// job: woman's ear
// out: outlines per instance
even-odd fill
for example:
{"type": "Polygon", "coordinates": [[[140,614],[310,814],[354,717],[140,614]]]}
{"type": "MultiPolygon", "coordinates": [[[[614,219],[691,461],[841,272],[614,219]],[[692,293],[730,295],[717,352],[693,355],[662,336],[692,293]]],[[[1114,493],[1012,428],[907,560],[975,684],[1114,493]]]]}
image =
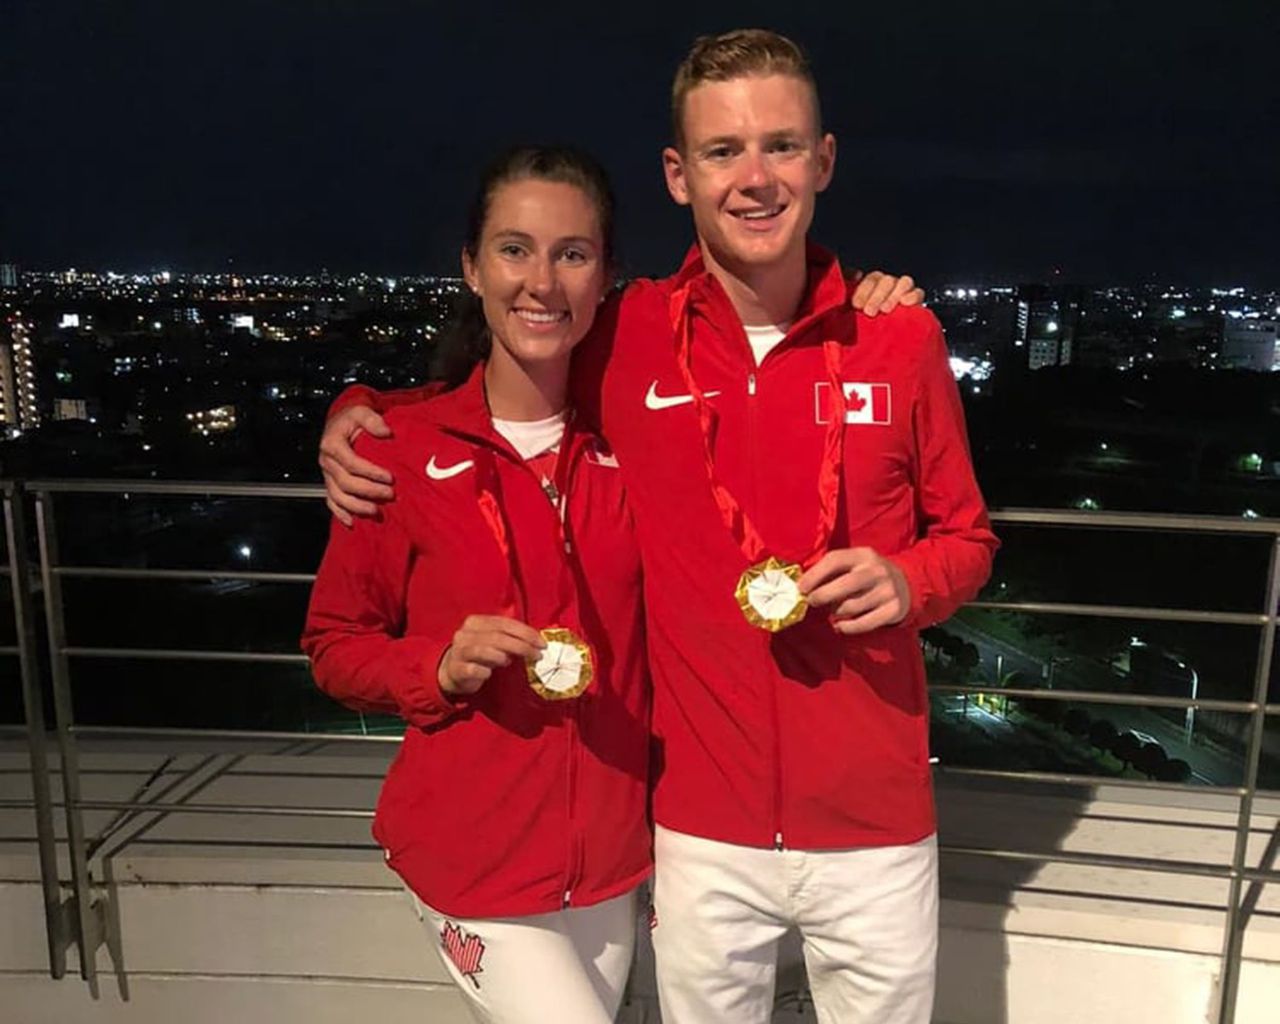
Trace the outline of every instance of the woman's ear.
{"type": "Polygon", "coordinates": [[[464,279],[469,289],[478,297],[482,295],[478,274],[472,257],[465,245],[461,251],[461,261],[464,279]]]}

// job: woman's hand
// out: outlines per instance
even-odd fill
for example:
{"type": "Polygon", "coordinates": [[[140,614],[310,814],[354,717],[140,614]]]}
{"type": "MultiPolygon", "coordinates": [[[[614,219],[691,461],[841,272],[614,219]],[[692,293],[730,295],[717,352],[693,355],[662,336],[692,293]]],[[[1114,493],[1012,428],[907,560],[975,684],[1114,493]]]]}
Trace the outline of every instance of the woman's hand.
{"type": "Polygon", "coordinates": [[[525,659],[536,658],[546,645],[539,633],[527,624],[503,616],[469,615],[454,636],[452,644],[446,651],[438,666],[438,680],[442,691],[449,696],[464,696],[476,693],[491,676],[494,669],[508,665],[513,658],[525,659]]]}

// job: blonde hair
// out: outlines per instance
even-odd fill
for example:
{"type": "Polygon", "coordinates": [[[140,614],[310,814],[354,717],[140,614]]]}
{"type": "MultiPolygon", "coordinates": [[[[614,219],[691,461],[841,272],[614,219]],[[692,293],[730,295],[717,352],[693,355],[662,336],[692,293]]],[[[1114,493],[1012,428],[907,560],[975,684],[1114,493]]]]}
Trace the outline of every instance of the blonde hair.
{"type": "Polygon", "coordinates": [[[698,37],[676,71],[672,89],[671,110],[673,138],[678,149],[683,149],[685,143],[683,117],[686,98],[693,89],[706,82],[721,82],[749,76],[786,75],[802,80],[809,85],[813,102],[816,129],[822,125],[816,83],[806,55],[796,42],[773,31],[762,29],[740,29],[714,36],[698,37]]]}

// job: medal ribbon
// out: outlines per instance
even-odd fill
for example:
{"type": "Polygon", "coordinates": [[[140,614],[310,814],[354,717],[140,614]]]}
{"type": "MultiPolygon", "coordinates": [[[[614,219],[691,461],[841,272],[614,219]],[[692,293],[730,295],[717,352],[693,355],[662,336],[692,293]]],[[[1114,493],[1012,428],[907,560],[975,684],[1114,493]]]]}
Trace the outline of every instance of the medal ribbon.
{"type": "MultiPolygon", "coordinates": [[[[480,512],[509,568],[500,614],[525,622],[529,613],[527,584],[511,541],[511,526],[503,506],[497,468],[498,454],[486,449],[476,460],[477,500],[480,512]]],[[[569,625],[579,632],[576,612],[577,590],[568,556],[571,547],[566,519],[569,476],[581,435],[574,430],[571,414],[558,449],[552,481],[556,494],[556,515],[559,541],[556,603],[552,625],[569,625]]]]}
{"type": "MultiPolygon", "coordinates": [[[[674,291],[670,301],[669,310],[676,341],[677,361],[685,387],[697,412],[703,443],[704,462],[713,497],[724,523],[750,564],[756,564],[768,556],[770,551],[751,519],[717,475],[713,451],[719,416],[696,381],[692,371],[693,318],[690,303],[689,284],[674,291]]],[[[824,360],[829,384],[828,421],[818,479],[819,513],[814,541],[798,563],[806,570],[826,552],[834,529],[840,491],[844,435],[845,399],[840,375],[841,345],[836,339],[823,341],[824,360]]]]}

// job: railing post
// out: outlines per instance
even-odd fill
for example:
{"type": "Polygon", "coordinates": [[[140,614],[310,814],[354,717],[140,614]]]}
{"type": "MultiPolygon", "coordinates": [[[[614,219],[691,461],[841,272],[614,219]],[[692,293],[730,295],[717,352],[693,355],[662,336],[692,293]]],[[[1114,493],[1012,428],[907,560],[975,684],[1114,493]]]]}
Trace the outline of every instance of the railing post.
{"type": "Polygon", "coordinates": [[[105,895],[95,900],[89,870],[83,823],[77,749],[73,728],[73,705],[70,688],[68,660],[66,654],[64,611],[59,577],[55,571],[58,564],[56,528],[51,494],[38,490],[35,497],[42,580],[43,584],[56,725],[61,761],[63,796],[73,889],[74,918],[81,973],[95,999],[98,994],[97,950],[105,938],[105,895]]]}
{"type": "Polygon", "coordinates": [[[1241,901],[1254,801],[1257,792],[1258,774],[1267,716],[1266,708],[1277,621],[1277,605],[1280,600],[1280,536],[1275,536],[1272,542],[1264,610],[1266,617],[1259,642],[1251,718],[1238,820],[1236,824],[1221,961],[1221,976],[1217,1024],[1234,1024],[1237,1006],[1245,921],[1242,914],[1241,901]]]}
{"type": "Polygon", "coordinates": [[[66,974],[66,950],[74,939],[74,932],[60,886],[43,701],[36,663],[36,638],[32,604],[23,493],[16,483],[6,482],[3,496],[5,525],[26,731],[30,758],[37,846],[44,906],[50,975],[57,980],[66,974]]]}

